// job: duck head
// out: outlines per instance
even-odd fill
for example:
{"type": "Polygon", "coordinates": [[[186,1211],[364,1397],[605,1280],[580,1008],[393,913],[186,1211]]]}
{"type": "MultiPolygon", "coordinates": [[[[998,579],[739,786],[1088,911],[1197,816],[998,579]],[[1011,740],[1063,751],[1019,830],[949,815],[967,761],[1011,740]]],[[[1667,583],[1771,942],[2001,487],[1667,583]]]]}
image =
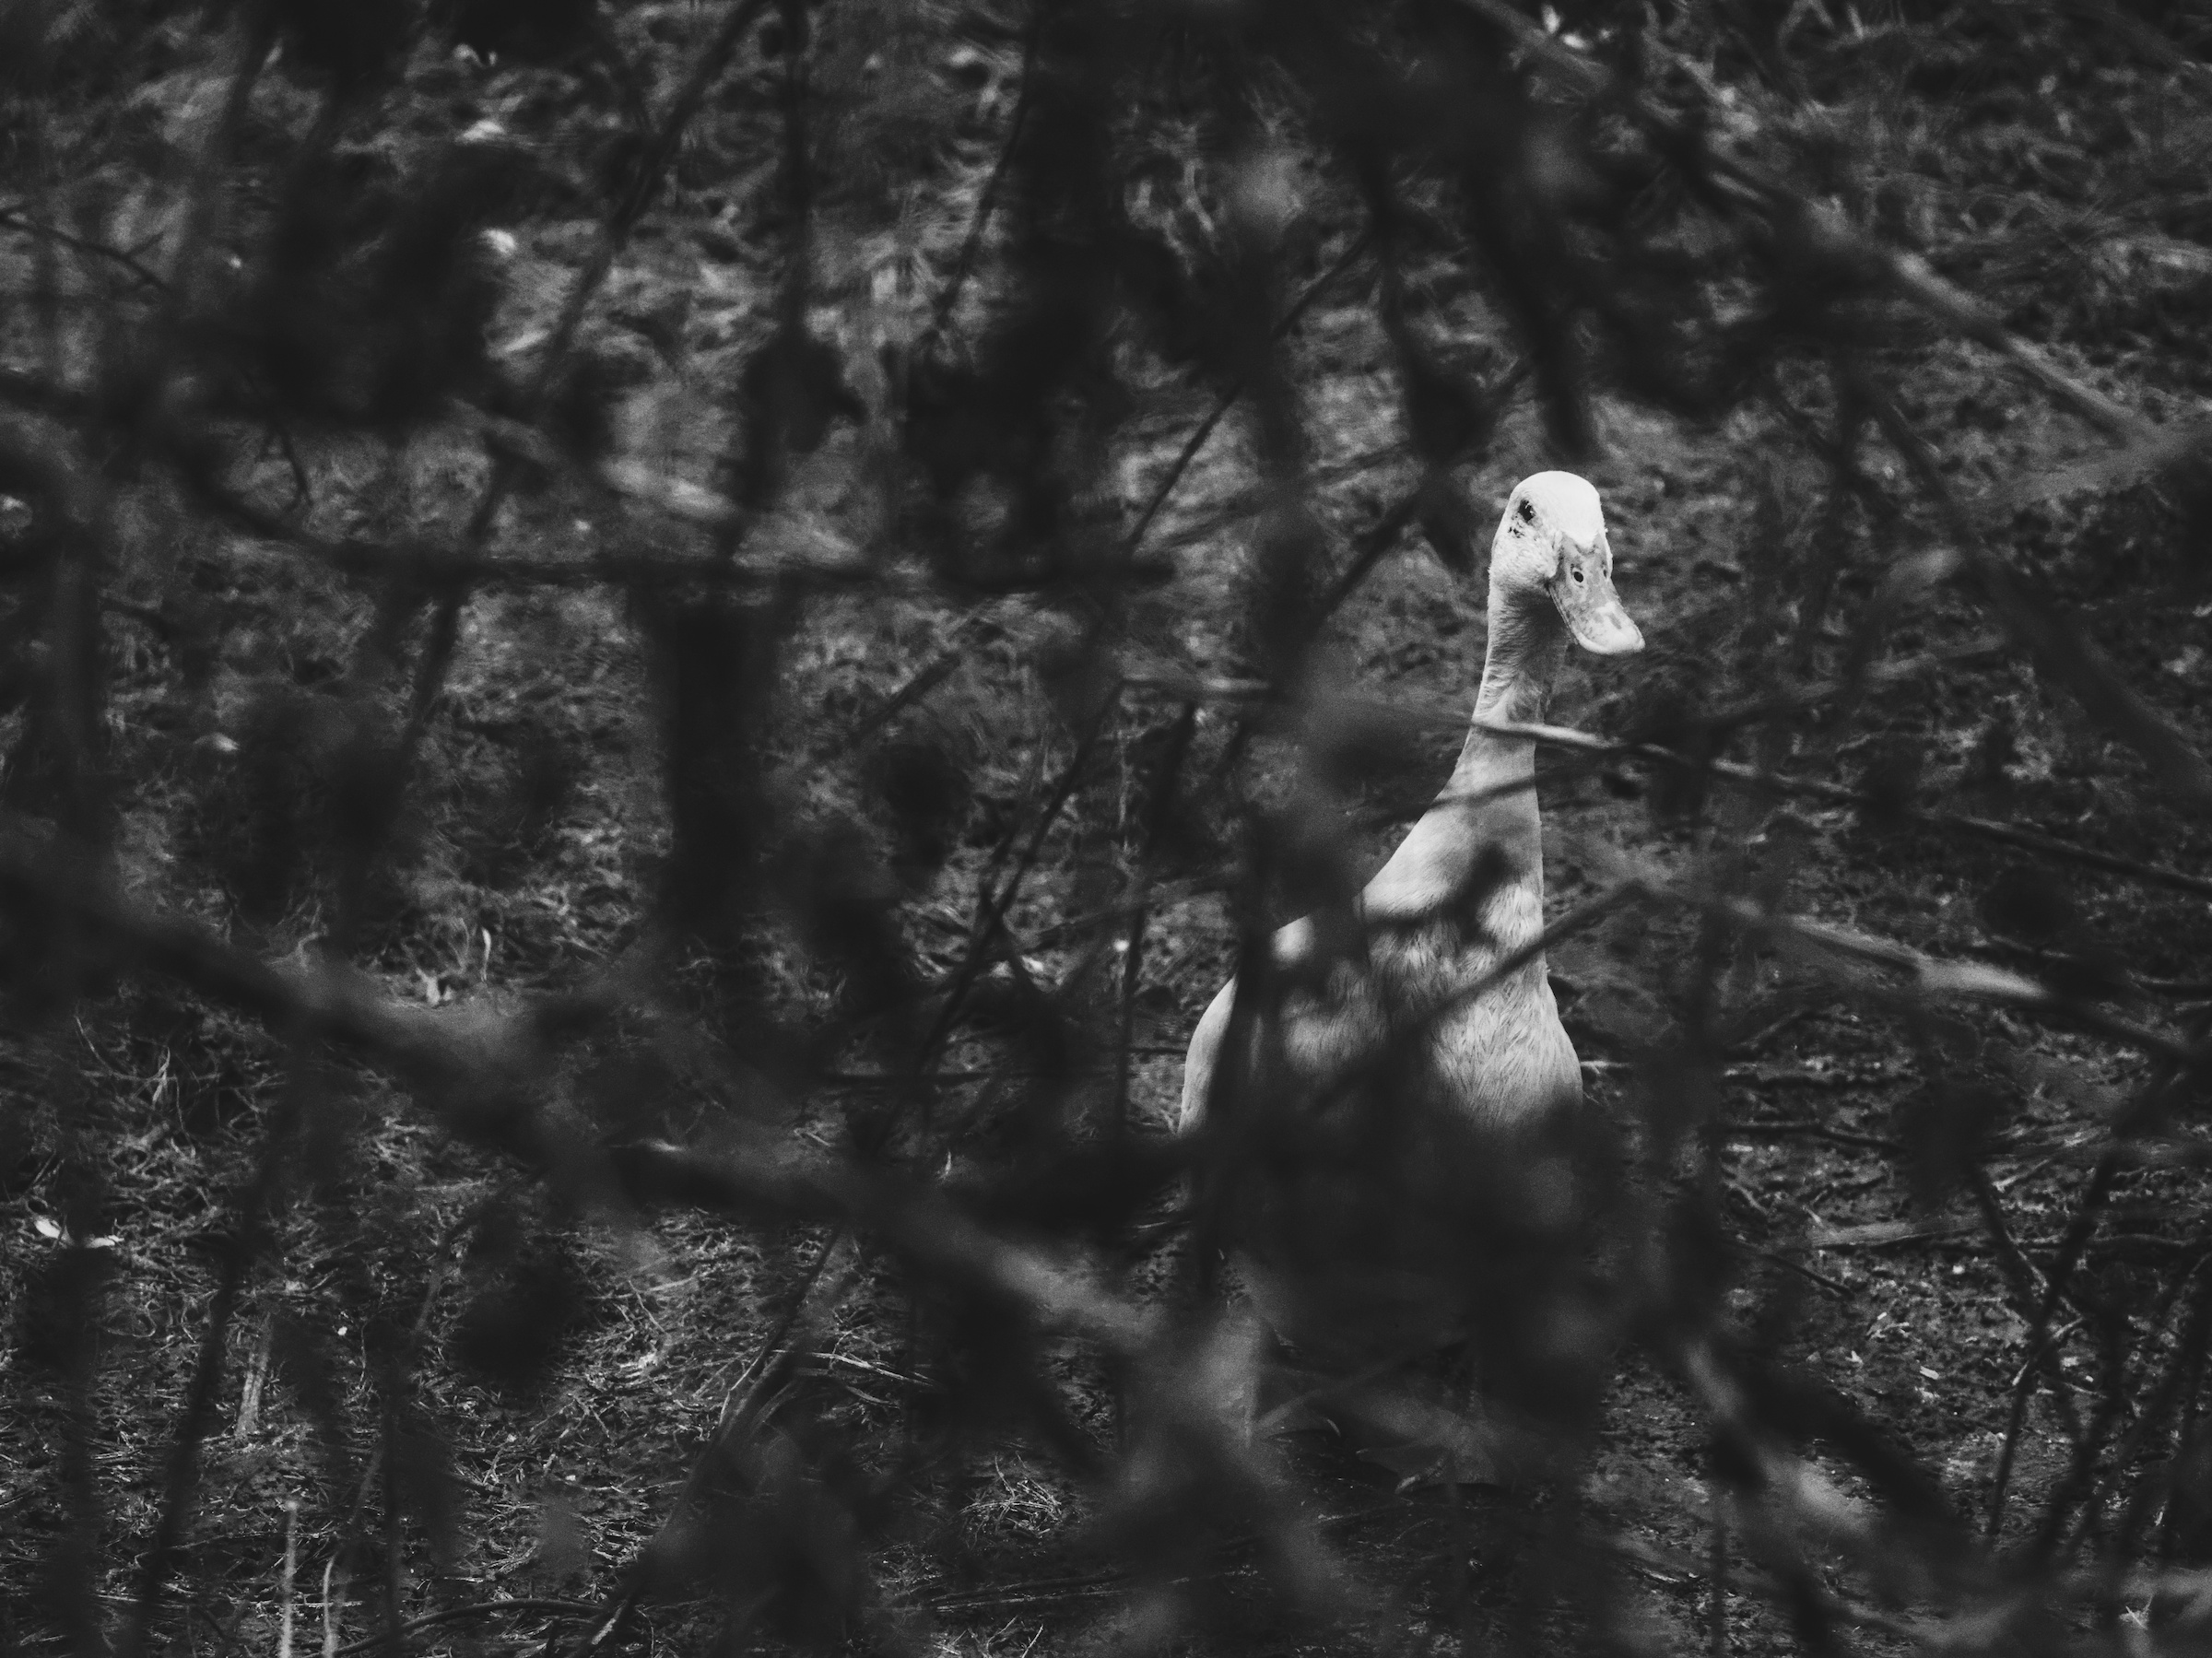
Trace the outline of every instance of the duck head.
{"type": "Polygon", "coordinates": [[[1597,491],[1585,478],[1563,471],[1546,471],[1524,479],[1512,492],[1493,541],[1490,579],[1494,604],[1500,599],[1554,607],[1572,639],[1586,651],[1606,655],[1630,653],[1642,649],[1642,634],[1620,603],[1612,582],[1612,559],[1597,491]]]}

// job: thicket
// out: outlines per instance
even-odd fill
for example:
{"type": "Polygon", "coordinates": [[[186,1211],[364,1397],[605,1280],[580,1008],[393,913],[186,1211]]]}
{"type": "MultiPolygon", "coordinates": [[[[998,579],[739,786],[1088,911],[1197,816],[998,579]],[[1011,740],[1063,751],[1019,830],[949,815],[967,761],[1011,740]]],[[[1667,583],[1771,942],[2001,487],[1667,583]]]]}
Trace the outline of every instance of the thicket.
{"type": "Polygon", "coordinates": [[[2115,1265],[2097,1229],[2146,1169],[2194,1216],[2206,1157],[2205,720],[2160,664],[2190,646],[2212,515],[2200,400],[2212,382],[2212,25],[2185,5],[1509,5],[1506,0],[561,5],[18,0],[0,10],[0,1276],[9,1305],[0,1421],[0,1640],[24,1652],[497,1644],[522,1616],[551,1614],[547,1652],[668,1636],[698,1648],[947,1644],[978,1564],[940,1537],[975,1469],[1018,1442],[1062,1469],[1092,1556],[1034,1598],[1123,1611],[1054,1642],[1658,1645],[1652,1584],[1697,1582],[1716,1651],[1746,1596],[1811,1652],[2199,1640],[2212,1233],[2115,1265]],[[1736,564],[1654,634],[1656,668],[1547,748],[1546,797],[1630,799],[1677,857],[1618,856],[1546,934],[1603,937],[1607,977],[1568,991],[1607,1134],[1572,1272],[1532,1275],[1473,1338],[1524,1493],[1495,1511],[1528,1551],[1496,1623],[1469,1589],[1472,1495],[1397,1562],[1431,1597],[1366,1577],[1301,1497],[1272,1366],[1215,1272],[1235,1182],[1288,1130],[1257,1100],[1177,1141],[1147,1106],[1218,967],[1160,918],[1220,893],[1243,941],[1351,889],[1376,821],[1403,821],[1438,722],[1346,692],[1330,629],[1392,559],[1481,577],[1493,506],[1469,487],[1526,400],[1563,465],[1603,455],[1608,406],[1767,440],[1736,564]],[[1969,1200],[2020,1331],[1997,1460],[1972,1501],[1787,1345],[1823,1274],[1754,1241],[1724,1158],[1726,1067],[1808,1009],[1847,1005],[1881,1026],[1920,1078],[1879,1146],[1923,1201],[1969,1200]],[[740,1292],[708,1424],[665,1425],[654,1512],[622,1558],[579,1560],[575,1518],[548,1498],[536,1546],[590,1580],[591,1602],[488,1597],[471,1560],[497,1435],[559,1392],[611,1307],[686,1276],[688,1252],[740,1292]],[[1670,1543],[1617,1519],[1585,1484],[1617,1372],[1665,1375],[1694,1419],[1704,1484],[1670,1543]],[[2059,1232],[2036,1244],[1987,1164],[2033,1099],[2067,1101],[2059,1232]],[[2066,470],[2006,475],[1959,437],[2057,418],[2096,440],[2066,470]],[[1924,868],[1963,858],[1994,958],[1911,915],[1924,868]],[[1829,833],[1888,872],[1839,926],[1799,901],[1829,833]],[[215,1453],[279,1409],[301,1425],[303,1484],[215,1453]],[[2038,699],[2100,766],[2026,775],[2018,709],[2038,699]],[[2058,1463],[2007,1507],[2032,1405],[2062,1426],[2058,1463]],[[1995,363],[2003,392],[1931,406],[1923,364],[1995,363]],[[1264,1637],[1222,1613],[1230,1565],[1280,1591],[1264,1637]],[[2102,931],[2065,894],[2075,876],[2131,896],[2102,931]],[[1947,674],[1940,718],[1899,694],[1947,674]]]}

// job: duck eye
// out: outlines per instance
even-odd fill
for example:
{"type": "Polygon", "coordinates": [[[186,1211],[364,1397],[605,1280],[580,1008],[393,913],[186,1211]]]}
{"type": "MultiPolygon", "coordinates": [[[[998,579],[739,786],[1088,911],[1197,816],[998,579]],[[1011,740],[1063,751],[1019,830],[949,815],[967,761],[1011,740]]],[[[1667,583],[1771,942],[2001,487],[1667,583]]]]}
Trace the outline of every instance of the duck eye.
{"type": "Polygon", "coordinates": [[[1535,516],[1532,503],[1524,500],[1520,503],[1517,516],[1523,523],[1534,523],[1535,516]]]}
{"type": "Polygon", "coordinates": [[[1571,567],[1571,579],[1578,585],[1583,584],[1585,579],[1583,568],[1579,563],[1571,567]]]}

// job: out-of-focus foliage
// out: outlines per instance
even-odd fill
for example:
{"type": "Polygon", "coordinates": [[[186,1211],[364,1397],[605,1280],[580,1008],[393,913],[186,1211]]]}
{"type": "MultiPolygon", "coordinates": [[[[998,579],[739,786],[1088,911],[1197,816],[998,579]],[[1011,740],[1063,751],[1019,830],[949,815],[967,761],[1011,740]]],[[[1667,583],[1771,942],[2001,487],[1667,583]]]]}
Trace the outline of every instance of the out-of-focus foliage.
{"type": "Polygon", "coordinates": [[[2204,406],[2212,381],[2212,26],[2192,7],[2112,1],[1545,6],[1486,0],[360,3],[0,0],[0,1643],[140,1656],[196,1641],[445,1641],[491,1617],[553,1617],[548,1652],[592,1640],[993,1648],[1023,1606],[1063,1645],[1535,1644],[2179,1648],[2204,1629],[2206,970],[2204,406]],[[1569,681],[1547,747],[1554,988],[1585,1062],[1586,1114],[1558,1145],[1485,1141],[1408,1085],[1424,1009],[1371,979],[1358,885],[1435,789],[1478,669],[1485,537],[1514,474],[1560,464],[1601,482],[1651,653],[1569,681]],[[1936,1238],[1975,1252],[1957,1370],[1880,1369],[1930,1287],[1858,1262],[1936,1238]],[[1274,1017],[1323,993],[1371,999],[1382,1037],[1325,1085],[1269,1057],[1274,1017]],[[1196,1134],[1166,1130],[1182,1041],[1230,972],[1242,1038],[1196,1134]],[[1321,971],[1273,967],[1272,926],[1312,912],[1321,971]]]}

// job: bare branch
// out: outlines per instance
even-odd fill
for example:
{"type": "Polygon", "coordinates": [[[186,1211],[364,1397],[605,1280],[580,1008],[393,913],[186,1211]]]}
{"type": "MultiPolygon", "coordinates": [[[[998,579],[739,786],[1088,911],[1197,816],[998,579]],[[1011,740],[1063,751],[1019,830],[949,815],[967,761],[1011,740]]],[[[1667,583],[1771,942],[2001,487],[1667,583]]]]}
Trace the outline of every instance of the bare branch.
{"type": "Polygon", "coordinates": [[[1568,48],[1503,0],[1458,0],[1459,4],[1512,34],[1535,61],[1585,97],[1611,96],[1632,120],[1676,145],[1695,144],[1715,173],[1741,188],[1748,203],[1805,236],[1809,255],[1840,270],[1865,269],[1881,284],[1953,330],[1994,350],[2058,400],[2109,434],[2136,441],[2155,429],[2143,417],[2057,368],[2045,354],[2011,334],[1991,312],[1930,269],[1919,256],[1891,249],[1829,205],[1816,202],[1763,167],[1713,148],[1699,132],[1655,108],[1639,93],[1618,83],[1608,70],[1568,48]]]}

